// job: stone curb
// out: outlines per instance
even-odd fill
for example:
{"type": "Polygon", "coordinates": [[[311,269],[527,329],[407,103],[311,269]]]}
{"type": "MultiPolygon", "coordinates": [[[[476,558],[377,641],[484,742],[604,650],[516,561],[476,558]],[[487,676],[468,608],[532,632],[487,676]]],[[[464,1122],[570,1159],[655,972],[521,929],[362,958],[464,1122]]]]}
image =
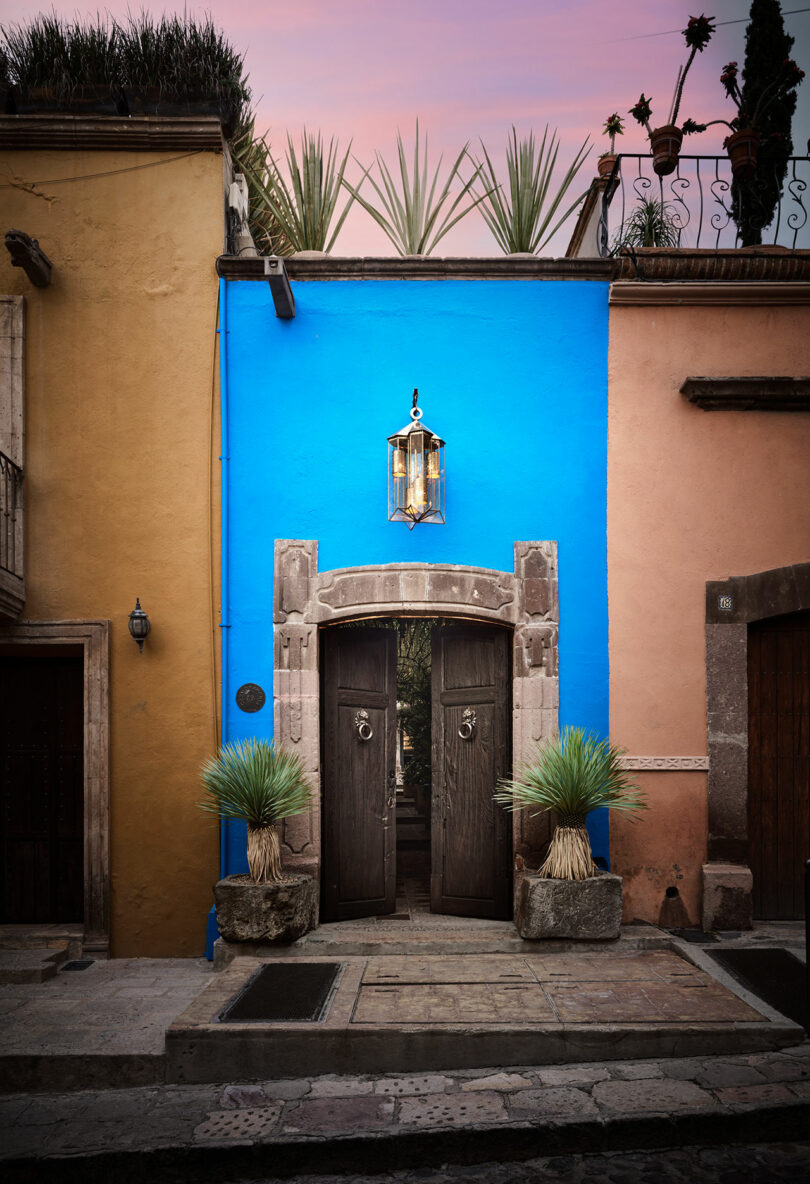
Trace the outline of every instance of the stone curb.
{"type": "Polygon", "coordinates": [[[141,1152],[136,1150],[9,1160],[2,1163],[5,1184],[57,1181],[63,1184],[105,1184],[113,1178],[117,1184],[142,1184],[145,1178],[156,1184],[188,1184],[221,1184],[225,1181],[293,1177],[301,1174],[372,1173],[396,1169],[424,1168],[447,1162],[465,1166],[493,1161],[518,1162],[540,1156],[578,1153],[659,1149],[673,1146],[749,1143],[754,1132],[759,1143],[799,1139],[810,1128],[810,1101],[729,1113],[686,1112],[675,1116],[660,1115],[567,1122],[554,1120],[390,1134],[386,1132],[349,1137],[282,1140],[267,1142],[167,1147],[141,1152]]]}

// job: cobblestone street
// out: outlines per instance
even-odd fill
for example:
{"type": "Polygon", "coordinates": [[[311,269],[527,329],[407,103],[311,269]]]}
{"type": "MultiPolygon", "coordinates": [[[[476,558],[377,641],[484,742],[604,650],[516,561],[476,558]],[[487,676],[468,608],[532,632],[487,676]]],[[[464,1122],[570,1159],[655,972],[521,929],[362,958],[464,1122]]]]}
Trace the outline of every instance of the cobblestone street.
{"type": "MultiPolygon", "coordinates": [[[[637,1151],[535,1158],[524,1163],[487,1163],[469,1167],[444,1165],[434,1170],[396,1171],[374,1176],[298,1176],[292,1184],[547,1184],[588,1184],[593,1181],[602,1184],[782,1184],[787,1181],[802,1184],[810,1178],[810,1143],[754,1144],[728,1147],[677,1148],[651,1152],[637,1151]]],[[[267,1177],[261,1184],[282,1184],[267,1177]]],[[[245,1184],[238,1179],[226,1184],[245,1184]]]]}

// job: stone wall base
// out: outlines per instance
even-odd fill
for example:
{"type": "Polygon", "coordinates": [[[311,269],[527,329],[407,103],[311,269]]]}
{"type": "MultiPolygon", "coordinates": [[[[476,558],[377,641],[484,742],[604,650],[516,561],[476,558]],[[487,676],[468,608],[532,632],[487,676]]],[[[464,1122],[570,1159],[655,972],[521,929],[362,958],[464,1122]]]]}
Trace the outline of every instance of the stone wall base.
{"type": "Polygon", "coordinates": [[[704,931],[745,930],[752,928],[752,874],[749,866],[729,863],[709,863],[702,866],[703,888],[702,926],[704,931]]]}

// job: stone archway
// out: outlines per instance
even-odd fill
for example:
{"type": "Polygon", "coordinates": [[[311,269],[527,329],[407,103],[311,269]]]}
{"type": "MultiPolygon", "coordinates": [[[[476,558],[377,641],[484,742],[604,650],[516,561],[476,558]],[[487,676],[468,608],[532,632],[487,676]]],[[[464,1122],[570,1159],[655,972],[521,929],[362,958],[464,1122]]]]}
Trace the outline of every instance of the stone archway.
{"type": "MultiPolygon", "coordinates": [[[[406,563],[318,571],[318,543],[312,540],[277,540],[275,546],[274,605],[274,723],[276,741],[297,752],[320,787],[320,701],[318,626],[368,616],[418,615],[467,618],[509,626],[513,631],[513,767],[528,757],[536,742],[557,732],[559,696],[557,543],[552,541],[523,541],[514,543],[514,571],[508,572],[457,565],[406,563]]],[[[312,813],[288,820],[284,827],[282,847],[285,866],[320,874],[321,815],[320,798],[312,813]]],[[[522,812],[514,815],[514,848],[517,869],[535,865],[548,840],[549,830],[546,818],[530,820],[522,812]]]]}
{"type": "Polygon", "coordinates": [[[749,861],[748,808],[748,625],[752,622],[810,609],[810,562],[706,583],[706,636],[708,755],[708,862],[703,868],[703,929],[750,929],[752,917],[752,877],[749,861]]]}

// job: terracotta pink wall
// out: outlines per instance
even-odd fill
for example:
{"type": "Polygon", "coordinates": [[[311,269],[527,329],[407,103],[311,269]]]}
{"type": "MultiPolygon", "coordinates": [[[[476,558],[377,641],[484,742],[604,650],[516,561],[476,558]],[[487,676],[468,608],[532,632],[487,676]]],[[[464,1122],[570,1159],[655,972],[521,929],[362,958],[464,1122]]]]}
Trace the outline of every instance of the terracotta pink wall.
{"type": "MultiPolygon", "coordinates": [[[[610,318],[607,527],[610,634],[610,729],[613,740],[638,756],[706,756],[705,657],[705,582],[810,560],[810,413],[704,411],[688,403],[679,388],[687,376],[805,375],[810,373],[810,306],[612,306],[610,318]]],[[[677,886],[691,921],[700,921],[701,864],[706,861],[706,773],[657,771],[638,775],[652,807],[637,825],[611,821],[611,850],[614,869],[625,877],[625,917],[658,921],[667,886],[677,886]]]]}

